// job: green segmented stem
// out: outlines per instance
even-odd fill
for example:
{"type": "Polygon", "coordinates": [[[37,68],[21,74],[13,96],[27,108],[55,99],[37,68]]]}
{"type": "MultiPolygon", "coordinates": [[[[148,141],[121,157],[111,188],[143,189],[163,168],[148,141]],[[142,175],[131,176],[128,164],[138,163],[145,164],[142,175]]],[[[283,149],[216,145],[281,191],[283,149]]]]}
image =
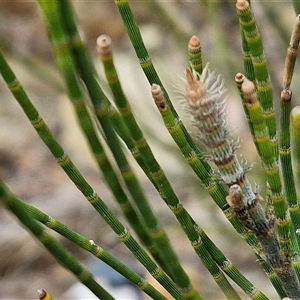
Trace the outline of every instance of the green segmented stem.
{"type": "Polygon", "coordinates": [[[292,1],[293,3],[294,9],[296,14],[298,15],[300,12],[300,1],[298,0],[294,0],[292,1]]]}
{"type": "Polygon", "coordinates": [[[295,106],[291,111],[290,118],[291,116],[291,128],[292,148],[292,154],[295,159],[295,168],[297,180],[298,185],[300,186],[300,106],[295,106]]]}
{"type": "MultiPolygon", "coordinates": [[[[300,15],[298,15],[295,22],[289,45],[287,50],[283,80],[283,89],[281,94],[280,113],[280,125],[281,130],[280,135],[280,156],[281,166],[286,197],[289,207],[291,217],[294,228],[291,228],[293,235],[298,228],[299,230],[300,222],[300,214],[295,185],[293,173],[291,153],[290,136],[290,123],[291,105],[292,93],[289,89],[291,84],[300,40],[300,15]]],[[[297,251],[299,251],[299,245],[297,251]]]]}
{"type": "Polygon", "coordinates": [[[200,41],[195,35],[191,37],[189,41],[188,46],[189,62],[191,67],[194,71],[200,75],[201,75],[203,69],[202,58],[202,54],[200,41]]]}
{"type": "Polygon", "coordinates": [[[253,67],[258,95],[260,101],[263,109],[263,113],[266,121],[273,146],[274,156],[278,158],[278,144],[276,134],[276,124],[273,103],[272,87],[270,81],[267,65],[266,59],[264,53],[261,37],[258,31],[256,23],[251,8],[249,4],[246,0],[237,0],[236,6],[240,24],[243,32],[245,36],[245,39],[248,45],[253,67]]]}
{"type": "Polygon", "coordinates": [[[101,170],[106,182],[111,189],[126,218],[142,242],[155,259],[159,260],[158,250],[156,248],[148,230],[145,224],[130,202],[121,185],[118,178],[113,169],[110,163],[102,145],[95,131],[95,128],[87,109],[84,100],[84,96],[79,85],[70,51],[70,43],[63,30],[61,22],[62,17],[58,8],[57,2],[53,1],[52,2],[46,1],[47,2],[39,1],[43,9],[51,36],[56,60],[65,81],[70,99],[73,105],[80,125],[89,143],[91,149],[101,170]]]}
{"type": "Polygon", "coordinates": [[[91,272],[81,265],[72,254],[68,251],[57,241],[42,228],[33,218],[20,202],[20,201],[8,188],[0,178],[0,200],[19,220],[27,229],[29,231],[34,235],[36,239],[40,241],[43,245],[60,264],[74,274],[77,278],[80,281],[94,293],[98,297],[101,299],[114,299],[111,295],[96,282],[91,272]]]}
{"type": "Polygon", "coordinates": [[[255,80],[255,75],[253,63],[251,58],[251,54],[249,48],[242,26],[240,25],[241,38],[242,42],[242,50],[244,66],[244,70],[247,78],[252,81],[254,82],[255,80]]]}
{"type": "Polygon", "coordinates": [[[271,282],[280,298],[281,299],[288,296],[285,290],[282,285],[282,283],[273,268],[263,259],[257,256],[257,258],[260,264],[266,273],[266,274],[271,282]]]}
{"type": "Polygon", "coordinates": [[[115,2],[119,11],[126,29],[129,37],[135,50],[141,66],[150,84],[157,82],[162,86],[161,82],[153,65],[149,54],[145,46],[139,29],[135,21],[131,10],[129,4],[127,0],[117,0],[115,2]]]}
{"type": "MultiPolygon", "coordinates": [[[[145,46],[139,29],[137,25],[128,2],[127,0],[115,0],[118,9],[121,16],[128,35],[134,48],[142,69],[150,84],[156,84],[160,85],[171,111],[175,118],[178,118],[178,114],[174,108],[169,96],[162,83],[155,69],[150,56],[145,46]]],[[[184,133],[188,142],[200,158],[204,156],[199,149],[195,144],[183,124],[181,124],[184,133]]],[[[202,161],[205,167],[208,171],[212,169],[206,161],[202,161]]]]}
{"type": "Polygon", "coordinates": [[[292,221],[294,228],[291,229],[294,234],[296,230],[300,228],[300,212],[297,197],[293,174],[292,161],[291,155],[290,134],[290,124],[291,102],[291,91],[284,89],[281,94],[281,115],[280,121],[281,125],[280,140],[280,146],[279,150],[283,180],[285,188],[285,195],[287,200],[292,221]]]}
{"type": "Polygon", "coordinates": [[[104,219],[122,241],[135,256],[146,268],[155,279],[160,282],[171,295],[180,299],[185,299],[170,279],[157,265],[141,247],[124,226],[114,215],[95,191],[87,182],[60,145],[56,140],[48,127],[44,121],[39,115],[38,112],[31,102],[23,88],[13,72],[10,68],[1,51],[0,53],[0,73],[14,96],[22,108],[36,130],[40,137],[47,146],[59,164],[63,169],[71,180],[104,219]]]}
{"type": "MultiPolygon", "coordinates": [[[[143,135],[142,131],[137,123],[121,86],[113,60],[113,56],[111,48],[111,39],[107,36],[103,35],[97,38],[97,48],[102,60],[107,80],[114,96],[115,102],[125,123],[126,124],[138,150],[141,155],[147,169],[147,174],[158,190],[159,188],[155,181],[155,177],[153,178],[152,173],[156,174],[163,172],[155,159],[149,146],[143,135]]],[[[155,221],[148,224],[148,225],[159,248],[164,250],[161,254],[163,258],[164,267],[168,269],[170,274],[173,279],[183,291],[189,291],[190,298],[196,296],[197,292],[192,289],[190,281],[187,275],[180,265],[179,261],[171,246],[165,233],[162,228],[157,228],[158,220],[153,220],[155,221]]],[[[131,147],[128,143],[127,147],[131,147]]]]}
{"type": "MultiPolygon", "coordinates": [[[[79,36],[73,17],[71,15],[67,15],[65,19],[68,25],[69,35],[71,40],[81,41],[72,50],[75,58],[75,62],[86,85],[92,101],[94,105],[96,115],[101,125],[111,150],[116,160],[129,190],[136,204],[144,217],[145,222],[148,226],[153,238],[156,242],[155,245],[161,248],[160,255],[160,257],[156,257],[160,264],[168,271],[173,272],[173,277],[175,281],[179,283],[185,296],[190,299],[200,299],[197,292],[192,287],[186,275],[178,278],[178,274],[174,275],[174,270],[169,270],[177,266],[177,271],[181,268],[183,274],[183,270],[175,259],[175,253],[172,257],[172,252],[170,252],[170,257],[165,261],[162,256],[168,253],[161,254],[166,248],[171,249],[170,245],[167,246],[168,241],[165,233],[162,229],[152,211],[145,196],[140,187],[138,182],[128,164],[125,156],[121,150],[120,145],[109,118],[112,116],[108,114],[108,101],[94,77],[92,68],[88,68],[91,64],[79,36]],[[170,266],[167,265],[170,260],[173,260],[170,266]]],[[[128,142],[127,146],[131,149],[132,153],[139,153],[126,132],[130,132],[125,128],[123,136],[124,140],[128,142]]],[[[65,0],[61,8],[62,8],[64,12],[69,12],[71,8],[67,9],[69,4],[65,0]]],[[[119,125],[124,126],[124,124],[120,124],[120,119],[118,119],[119,125]]]]}
{"type": "Polygon", "coordinates": [[[229,277],[251,298],[257,300],[267,300],[268,298],[259,290],[246,278],[240,272],[233,264],[220,250],[210,239],[203,230],[203,229],[197,226],[197,230],[203,242],[216,262],[229,277]]]}
{"type": "MultiPolygon", "coordinates": [[[[280,247],[283,252],[282,255],[278,253],[278,258],[276,262],[271,259],[276,257],[270,254],[277,248],[275,247],[269,247],[268,242],[271,237],[260,239],[261,243],[264,243],[266,252],[269,252],[268,259],[275,271],[281,279],[283,284],[286,289],[288,294],[291,293],[290,289],[289,280],[295,280],[295,288],[299,289],[299,282],[297,279],[289,259],[290,255],[299,252],[293,229],[293,226],[290,218],[286,200],[282,191],[281,181],[278,163],[277,163],[273,154],[270,138],[266,129],[265,120],[260,103],[257,99],[257,97],[254,84],[245,78],[242,84],[241,89],[243,93],[243,98],[246,102],[249,114],[250,121],[252,124],[257,147],[262,160],[271,192],[271,196],[275,214],[280,243],[280,247]],[[282,268],[282,264],[286,264],[284,268],[282,268]]],[[[295,262],[296,272],[299,274],[298,261],[295,262]]]]}
{"type": "Polygon", "coordinates": [[[279,172],[279,167],[278,163],[273,154],[272,145],[261,106],[258,100],[254,84],[241,74],[237,75],[244,78],[241,80],[242,84],[241,88],[242,94],[242,99],[247,107],[248,112],[249,116],[249,121],[253,129],[253,138],[264,167],[269,185],[271,190],[274,204],[276,217],[284,220],[286,215],[287,205],[282,192],[282,187],[281,180],[279,172]]]}
{"type": "Polygon", "coordinates": [[[133,271],[117,259],[104,249],[90,240],[86,238],[80,234],[74,231],[68,227],[64,224],[52,217],[46,214],[34,206],[30,205],[19,199],[19,204],[25,210],[36,220],[40,222],[49,228],[55,231],[74,243],[83,249],[89,251],[95,256],[100,259],[122,275],[151,297],[154,299],[166,299],[163,295],[154,288],[151,284],[146,281],[139,275],[133,271]]]}
{"type": "MultiPolygon", "coordinates": [[[[170,256],[166,262],[162,256],[163,251],[167,248],[167,238],[165,233],[158,222],[136,178],[127,161],[127,159],[121,149],[119,141],[112,127],[110,116],[117,127],[118,132],[126,142],[128,147],[131,151],[141,167],[145,170],[144,164],[141,160],[141,157],[135,146],[123,121],[109,102],[97,82],[94,75],[92,65],[81,40],[78,31],[73,15],[71,14],[72,8],[68,1],[64,1],[60,7],[65,17],[64,20],[68,29],[67,34],[74,47],[70,49],[73,51],[75,63],[86,85],[94,106],[96,114],[106,137],[106,140],[115,158],[128,189],[131,194],[133,199],[143,216],[144,220],[148,227],[153,240],[158,240],[158,242],[151,245],[153,254],[156,260],[168,271],[171,267],[167,265],[172,256],[170,256]]],[[[175,279],[181,282],[185,277],[175,279]]],[[[187,288],[185,284],[183,288],[187,288]]],[[[176,265],[174,260],[173,265],[176,265]]]]}

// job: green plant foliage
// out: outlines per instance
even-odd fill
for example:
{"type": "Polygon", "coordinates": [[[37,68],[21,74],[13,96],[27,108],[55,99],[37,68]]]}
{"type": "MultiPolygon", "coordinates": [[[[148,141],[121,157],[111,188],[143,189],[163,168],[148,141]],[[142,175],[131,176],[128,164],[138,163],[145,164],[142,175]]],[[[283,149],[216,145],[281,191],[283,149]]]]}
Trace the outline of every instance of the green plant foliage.
{"type": "MultiPolygon", "coordinates": [[[[242,143],[230,127],[229,112],[226,105],[231,91],[225,88],[222,70],[213,71],[204,59],[203,44],[193,32],[187,33],[187,28],[194,30],[195,25],[185,26],[184,14],[180,17],[172,11],[177,4],[187,9],[187,3],[148,1],[142,4],[153,18],[161,18],[178,43],[184,41],[186,50],[185,57],[186,65],[184,86],[181,90],[182,105],[193,129],[187,130],[188,121],[180,118],[176,103],[164,85],[146,46],[134,11],[135,3],[125,0],[113,1],[136,55],[136,59],[148,83],[148,90],[142,91],[147,97],[151,95],[162,122],[158,133],[149,127],[145,129],[140,122],[135,103],[144,99],[128,99],[126,88],[118,74],[118,65],[115,61],[111,37],[103,34],[98,37],[96,45],[107,81],[102,78],[82,36],[72,2],[68,0],[37,0],[46,27],[60,79],[49,80],[67,95],[73,108],[80,128],[104,182],[113,195],[120,213],[110,207],[105,198],[88,180],[43,118],[10,64],[10,57],[5,54],[5,43],[0,41],[0,75],[40,138],[69,179],[137,262],[144,267],[146,274],[140,275],[110,250],[34,206],[17,197],[0,177],[0,201],[64,268],[68,270],[100,299],[114,299],[113,293],[97,282],[91,272],[48,231],[53,231],[110,266],[152,299],[210,299],[210,291],[219,288],[218,297],[243,300],[245,296],[258,300],[265,300],[271,297],[252,282],[213,240],[207,232],[205,222],[194,217],[197,212],[190,210],[185,200],[181,198],[170,176],[163,169],[148,137],[149,132],[160,137],[160,130],[166,130],[174,142],[168,154],[181,153],[177,164],[185,163],[192,169],[189,176],[204,188],[192,199],[201,211],[206,193],[251,251],[268,278],[279,298],[300,299],[300,214],[297,190],[300,179],[300,109],[292,104],[292,83],[300,38],[300,23],[297,17],[287,50],[281,95],[276,94],[277,88],[272,85],[270,66],[258,23],[249,1],[237,0],[234,6],[230,1],[216,4],[206,0],[191,4],[204,9],[203,22],[215,22],[214,35],[218,36],[220,49],[231,39],[227,31],[217,24],[217,13],[235,15],[236,24],[235,31],[242,47],[241,59],[244,65],[244,72],[235,66],[235,81],[262,173],[263,189],[251,181],[254,171],[237,152],[242,143]],[[182,258],[188,258],[186,253],[177,253],[160,212],[162,206],[167,207],[181,234],[186,238],[182,244],[192,252],[212,279],[214,287],[197,286],[182,258]],[[145,179],[162,201],[157,204],[143,188],[145,179]],[[142,182],[140,170],[145,176],[142,182]]],[[[286,39],[284,30],[271,22],[276,10],[262,3],[270,22],[286,39]]],[[[43,288],[38,290],[38,298],[50,300],[56,297],[54,288],[47,293],[43,288]]],[[[238,55],[231,55],[227,61],[221,52],[210,64],[218,66],[220,58],[229,64],[238,55]]],[[[231,234],[225,238],[235,247],[236,239],[231,234]]],[[[299,3],[294,1],[294,10],[299,11],[299,3]]],[[[161,140],[161,147],[167,149],[168,145],[161,140]]],[[[194,13],[190,10],[191,18],[199,18],[194,13]]],[[[177,63],[169,58],[168,64],[177,63]]],[[[205,33],[200,29],[200,36],[205,33]]],[[[166,63],[165,72],[169,71],[166,63]]]]}

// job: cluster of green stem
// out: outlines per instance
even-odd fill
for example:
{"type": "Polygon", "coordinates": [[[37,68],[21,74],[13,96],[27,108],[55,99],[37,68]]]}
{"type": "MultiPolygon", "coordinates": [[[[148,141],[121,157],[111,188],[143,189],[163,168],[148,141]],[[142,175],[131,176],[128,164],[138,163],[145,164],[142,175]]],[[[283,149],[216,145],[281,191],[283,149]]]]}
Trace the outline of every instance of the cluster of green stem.
{"type": "MultiPolygon", "coordinates": [[[[203,65],[200,40],[193,35],[188,44],[189,67],[186,71],[186,94],[188,109],[197,131],[196,135],[208,149],[209,156],[201,151],[181,120],[155,69],[127,0],[120,0],[115,2],[142,69],[149,82],[152,96],[167,129],[183,156],[206,190],[237,232],[249,244],[277,292],[280,298],[300,299],[300,213],[293,173],[292,151],[295,157],[296,179],[300,185],[300,109],[291,107],[292,93],[290,89],[300,37],[300,24],[298,16],[287,53],[280,105],[280,136],[275,119],[273,92],[262,42],[250,4],[245,0],[237,0],[236,9],[240,25],[245,73],[238,73],[235,78],[251,133],[264,170],[268,189],[266,194],[267,206],[263,207],[258,189],[253,189],[246,174],[249,169],[239,161],[236,152],[238,146],[227,127],[225,104],[227,98],[222,79],[203,65]],[[211,166],[209,160],[213,161],[217,171],[211,166]]],[[[57,140],[35,107],[0,50],[0,73],[14,97],[21,107],[35,130],[65,173],[125,246],[174,299],[205,299],[194,286],[171,245],[167,235],[152,209],[152,203],[145,194],[137,177],[128,160],[130,153],[172,213],[190,242],[195,253],[211,275],[227,299],[241,299],[229,278],[247,295],[253,299],[264,300],[269,299],[245,277],[212,241],[193,218],[175,192],[169,180],[156,159],[137,121],[119,80],[113,57],[110,37],[103,35],[97,39],[97,47],[113,98],[109,98],[103,91],[90,56],[80,35],[73,8],[69,0],[38,0],[49,34],[55,58],[79,124],[104,179],[137,239],[109,208],[106,203],[84,177],[57,140]],[[107,147],[113,155],[107,154],[107,147]],[[128,150],[123,149],[123,141],[128,150]]],[[[109,293],[95,281],[93,275],[76,260],[71,253],[53,238],[41,224],[57,232],[112,267],[153,299],[167,299],[147,281],[93,241],[88,239],[54,218],[21,200],[9,190],[5,183],[0,179],[0,200],[61,264],[71,272],[100,299],[114,299],[109,293]]],[[[38,291],[39,299],[49,300],[54,299],[42,289],[38,291]]]]}

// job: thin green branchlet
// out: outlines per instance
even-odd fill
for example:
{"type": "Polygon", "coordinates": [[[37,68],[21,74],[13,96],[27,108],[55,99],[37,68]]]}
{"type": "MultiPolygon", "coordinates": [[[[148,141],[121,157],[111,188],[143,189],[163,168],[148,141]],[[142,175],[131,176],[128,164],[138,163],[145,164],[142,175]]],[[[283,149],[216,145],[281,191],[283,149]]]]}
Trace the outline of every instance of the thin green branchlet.
{"type": "MultiPolygon", "coordinates": [[[[286,58],[280,106],[280,133],[276,127],[273,98],[273,92],[262,42],[249,1],[236,0],[236,10],[240,25],[245,73],[238,73],[235,78],[251,133],[266,176],[266,206],[262,205],[259,187],[252,187],[246,173],[252,168],[236,156],[240,141],[234,139],[228,126],[226,116],[227,92],[221,77],[210,70],[208,64],[203,68],[201,45],[197,37],[193,35],[188,44],[188,58],[190,67],[186,71],[185,108],[191,117],[194,128],[193,135],[206,146],[207,154],[201,152],[180,119],[155,69],[127,0],[115,0],[129,37],[135,50],[141,66],[151,86],[152,95],[167,129],[187,161],[210,195],[236,230],[251,247],[281,299],[286,298],[300,300],[300,252],[299,248],[300,234],[300,213],[293,173],[300,186],[300,107],[292,108],[291,101],[292,93],[290,89],[300,38],[300,17],[297,16],[286,58]],[[211,167],[209,160],[215,164],[217,172],[211,167]],[[293,171],[293,156],[295,160],[293,171]]],[[[131,153],[177,219],[195,251],[228,299],[241,299],[227,279],[225,273],[251,298],[257,300],[267,300],[266,296],[243,276],[197,224],[183,205],[155,158],[135,119],[123,91],[113,64],[111,52],[106,52],[102,57],[107,77],[118,109],[113,106],[102,90],[95,70],[78,31],[70,1],[38,0],[48,17],[47,23],[58,65],[66,82],[68,95],[73,103],[80,123],[102,170],[121,207],[140,236],[145,248],[155,257],[158,263],[154,262],[88,183],[59,144],[35,108],[0,51],[0,73],[32,124],[61,167],[122,241],[157,281],[177,299],[194,300],[203,298],[193,287],[168,243],[167,237],[150,209],[133,171],[128,163],[117,135],[121,137],[131,153]],[[101,145],[97,140],[97,134],[85,105],[79,77],[83,80],[94,106],[94,113],[102,127],[101,132],[112,151],[120,173],[141,213],[135,213],[118,179],[118,175],[110,165],[101,145]],[[144,218],[140,223],[136,222],[139,215],[144,218]],[[159,251],[168,249],[160,255],[159,251]],[[174,266],[168,267],[174,260],[174,266]]],[[[108,293],[95,283],[92,276],[56,244],[32,217],[71,240],[84,249],[105,261],[155,299],[166,299],[148,283],[92,241],[71,230],[57,220],[22,202],[0,181],[0,199],[63,265],[94,291],[99,298],[113,299],[108,293]]],[[[46,292],[39,290],[39,298],[48,297],[46,292]]],[[[180,32],[180,26],[174,28],[174,32],[180,32]]],[[[294,0],[294,7],[299,8],[298,3],[294,0]]]]}
{"type": "Polygon", "coordinates": [[[139,244],[124,225],[119,220],[112,212],[105,203],[85,179],[56,139],[47,125],[41,117],[29,98],[19,81],[11,69],[1,51],[0,54],[0,72],[8,87],[15,98],[21,106],[31,123],[43,141],[56,159],[58,163],[66,173],[70,179],[76,186],[90,203],[103,218],[119,238],[146,268],[152,276],[160,282],[173,297],[184,300],[185,298],[174,283],[160,267],[155,263],[144,249],[139,244]]]}
{"type": "Polygon", "coordinates": [[[37,222],[20,202],[21,202],[10,190],[4,182],[0,178],[0,203],[5,205],[31,233],[52,255],[59,263],[75,275],[79,281],[80,281],[94,293],[98,297],[103,299],[112,300],[114,299],[105,289],[96,282],[94,277],[90,271],[80,264],[74,256],[54,238],[37,222]]]}
{"type": "Polygon", "coordinates": [[[291,114],[291,119],[292,139],[292,149],[293,155],[295,159],[295,168],[296,178],[299,186],[300,184],[300,106],[296,106],[292,109],[291,114]]]}
{"type": "Polygon", "coordinates": [[[108,185],[112,191],[125,216],[137,234],[143,244],[156,259],[159,259],[158,251],[143,220],[129,200],[109,160],[103,145],[97,134],[95,125],[90,114],[85,101],[85,96],[79,83],[71,53],[71,46],[69,43],[69,39],[65,32],[61,21],[63,17],[56,2],[48,3],[40,1],[48,26],[57,64],[65,81],[68,94],[77,115],[78,120],[92,151],[100,169],[108,185]]]}
{"type": "Polygon", "coordinates": [[[295,235],[293,232],[293,228],[285,200],[284,195],[281,191],[281,180],[279,172],[279,166],[273,153],[272,145],[261,106],[258,97],[254,83],[250,81],[241,74],[235,75],[241,83],[241,88],[242,98],[245,104],[247,110],[248,120],[251,125],[253,137],[258,153],[261,158],[263,167],[265,171],[270,190],[270,196],[272,203],[272,214],[266,212],[265,215],[268,220],[269,229],[266,233],[258,236],[266,252],[267,259],[281,280],[289,295],[291,295],[291,290],[299,290],[299,282],[295,273],[296,270],[298,274],[298,268],[294,270],[289,257],[293,253],[298,251],[296,245],[295,235]],[[291,289],[289,282],[294,282],[295,286],[291,289]],[[277,225],[278,231],[274,230],[275,220],[277,225]]]}
{"type": "Polygon", "coordinates": [[[255,73],[250,76],[246,75],[252,79],[254,77],[258,93],[262,106],[264,114],[273,146],[274,155],[278,160],[278,145],[275,116],[273,104],[273,93],[266,59],[260,34],[253,14],[249,2],[245,0],[237,0],[236,4],[236,8],[241,28],[241,32],[245,43],[247,44],[246,48],[248,51],[246,55],[251,66],[246,70],[255,73]]]}
{"type": "Polygon", "coordinates": [[[299,258],[299,247],[295,232],[294,225],[298,224],[298,213],[295,188],[293,184],[289,136],[289,117],[291,93],[289,89],[292,78],[299,40],[299,22],[297,18],[288,49],[283,82],[284,89],[281,94],[281,105],[280,109],[281,123],[279,146],[277,141],[272,94],[272,88],[269,77],[261,39],[249,3],[244,0],[238,0],[236,6],[240,22],[243,44],[245,67],[246,74],[251,80],[238,73],[236,77],[237,86],[240,92],[252,137],[266,174],[269,192],[267,198],[266,217],[270,220],[269,224],[276,222],[276,231],[270,227],[273,234],[262,237],[261,242],[267,253],[268,260],[279,277],[289,297],[299,299],[299,258]],[[275,240],[269,244],[271,235],[275,237],[278,233],[279,245],[275,240]],[[281,178],[279,162],[279,156],[282,170],[283,179],[281,178]]]}
{"type": "MultiPolygon", "coordinates": [[[[294,228],[291,229],[293,234],[300,227],[300,210],[298,202],[293,170],[291,151],[291,128],[290,119],[292,107],[291,100],[292,102],[292,92],[290,88],[293,76],[298,50],[300,39],[300,14],[296,18],[289,45],[287,49],[283,79],[283,89],[281,93],[280,110],[280,127],[279,150],[282,174],[286,198],[290,214],[294,228]]],[[[299,252],[299,247],[293,252],[299,252]]],[[[300,240],[298,236],[298,245],[300,240]]]]}
{"type": "Polygon", "coordinates": [[[55,231],[74,243],[83,249],[91,253],[96,257],[100,259],[108,265],[117,271],[133,283],[139,288],[150,296],[155,299],[167,300],[160,292],[156,291],[152,285],[139,275],[129,268],[103,248],[98,245],[92,240],[87,239],[87,238],[73,230],[66,225],[51,216],[46,214],[37,208],[31,205],[26,203],[20,199],[18,199],[19,205],[30,214],[33,218],[46,226],[51,229],[55,231]]]}
{"type": "MultiPolygon", "coordinates": [[[[139,126],[136,121],[128,101],[124,93],[113,61],[112,44],[110,37],[102,35],[97,38],[97,49],[101,57],[108,83],[114,96],[114,99],[118,109],[127,127],[134,142],[134,148],[133,150],[125,137],[124,141],[132,154],[136,148],[139,152],[144,163],[139,165],[145,165],[144,171],[147,176],[159,191],[161,185],[155,174],[159,174],[161,179],[166,179],[162,170],[154,157],[152,152],[139,126]]],[[[177,257],[168,240],[168,238],[165,232],[154,215],[149,213],[145,221],[149,228],[155,242],[155,244],[160,246],[161,251],[161,255],[163,258],[161,262],[168,271],[171,276],[180,288],[188,293],[192,299],[197,293],[192,286],[189,278],[181,266],[177,257]]]]}

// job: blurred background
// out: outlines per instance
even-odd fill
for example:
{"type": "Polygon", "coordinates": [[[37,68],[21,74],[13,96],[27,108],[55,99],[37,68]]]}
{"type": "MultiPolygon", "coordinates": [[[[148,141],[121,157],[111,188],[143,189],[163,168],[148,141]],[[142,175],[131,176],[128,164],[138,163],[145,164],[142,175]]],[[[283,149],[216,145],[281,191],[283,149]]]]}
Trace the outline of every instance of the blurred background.
{"type": "MultiPolygon", "coordinates": [[[[92,1],[73,1],[83,34],[100,76],[103,77],[103,70],[95,48],[95,41],[100,34],[108,34],[112,39],[116,66],[124,89],[158,161],[165,171],[179,197],[189,212],[212,239],[249,279],[271,298],[276,295],[249,248],[234,231],[221,212],[207,195],[171,140],[152,101],[148,83],[140,68],[116,7],[113,1],[92,1]]],[[[201,39],[203,60],[210,63],[211,68],[223,76],[229,95],[227,108],[230,126],[236,136],[242,139],[240,152],[250,164],[257,159],[246,124],[234,81],[235,74],[243,71],[239,28],[233,1],[175,1],[129,1],[154,64],[179,113],[189,129],[189,120],[178,103],[183,84],[184,69],[188,66],[187,45],[190,37],[195,34],[201,39]]],[[[10,187],[15,194],[82,234],[90,238],[128,264],[148,279],[145,270],[137,264],[132,256],[64,174],[41,141],[2,81],[0,79],[0,176],[10,187]]],[[[56,68],[42,15],[35,1],[0,1],[0,46],[25,89],[56,137],[91,184],[113,211],[126,223],[113,200],[98,171],[75,119],[72,108],[65,94],[64,85],[56,68]]],[[[59,266],[55,261],[16,221],[7,211],[0,206],[0,299],[37,299],[36,289],[43,288],[57,299],[75,299],[65,293],[76,282],[75,278],[59,266]]],[[[274,89],[275,108],[278,106],[286,51],[295,19],[292,3],[287,1],[275,2],[253,2],[253,8],[263,40],[274,89]]],[[[169,236],[175,249],[199,290],[208,299],[222,299],[217,287],[194,253],[172,214],[138,168],[133,162],[135,168],[146,194],[169,236]]],[[[96,259],[54,234],[72,253],[88,266],[95,263],[96,259]]],[[[257,161],[249,175],[253,184],[258,182],[264,192],[264,179],[261,174],[260,163],[257,161]]],[[[298,100],[299,85],[295,84],[299,79],[297,66],[292,88],[295,104],[298,100]]],[[[104,83],[103,88],[109,93],[104,83]]]]}

